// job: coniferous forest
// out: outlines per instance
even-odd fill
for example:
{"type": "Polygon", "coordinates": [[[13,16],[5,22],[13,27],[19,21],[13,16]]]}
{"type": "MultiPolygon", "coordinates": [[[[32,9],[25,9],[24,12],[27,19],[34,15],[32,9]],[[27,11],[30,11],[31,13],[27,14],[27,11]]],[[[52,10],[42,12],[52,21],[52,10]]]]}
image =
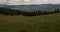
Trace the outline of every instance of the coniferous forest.
{"type": "Polygon", "coordinates": [[[35,10],[31,12],[23,11],[14,9],[4,8],[0,8],[0,14],[8,15],[13,16],[33,16],[44,15],[56,13],[60,12],[59,9],[60,8],[55,8],[55,11],[50,12],[39,10],[35,10]]]}

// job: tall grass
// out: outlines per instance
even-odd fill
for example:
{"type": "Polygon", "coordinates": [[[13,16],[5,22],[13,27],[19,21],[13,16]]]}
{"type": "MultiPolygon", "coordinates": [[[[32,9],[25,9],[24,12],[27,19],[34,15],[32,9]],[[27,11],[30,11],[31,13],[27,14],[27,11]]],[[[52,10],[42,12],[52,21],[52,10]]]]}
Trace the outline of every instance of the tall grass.
{"type": "Polygon", "coordinates": [[[60,13],[55,13],[57,14],[45,15],[37,16],[31,17],[19,16],[0,16],[0,32],[60,32],[60,13]]]}

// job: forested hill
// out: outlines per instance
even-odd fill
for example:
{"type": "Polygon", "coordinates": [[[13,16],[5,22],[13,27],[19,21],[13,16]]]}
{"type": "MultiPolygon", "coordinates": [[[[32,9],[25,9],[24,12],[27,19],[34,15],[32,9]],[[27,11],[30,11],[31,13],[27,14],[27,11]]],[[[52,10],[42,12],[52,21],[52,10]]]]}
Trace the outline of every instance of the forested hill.
{"type": "Polygon", "coordinates": [[[8,8],[0,7],[0,14],[11,15],[13,15],[14,12],[20,12],[17,10],[8,8]]]}
{"type": "Polygon", "coordinates": [[[38,9],[31,11],[33,12],[31,12],[20,10],[8,8],[0,7],[0,14],[9,15],[14,16],[18,15],[18,16],[22,15],[23,16],[33,16],[44,15],[55,13],[56,13],[60,12],[59,8],[58,8],[53,11],[48,12],[48,11],[36,10],[38,9]]]}

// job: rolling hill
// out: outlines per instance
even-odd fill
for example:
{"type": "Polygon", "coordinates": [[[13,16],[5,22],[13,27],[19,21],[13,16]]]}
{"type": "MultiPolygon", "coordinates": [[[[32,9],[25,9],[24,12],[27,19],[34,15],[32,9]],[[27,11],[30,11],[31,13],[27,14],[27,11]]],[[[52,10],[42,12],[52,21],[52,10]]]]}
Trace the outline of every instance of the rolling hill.
{"type": "Polygon", "coordinates": [[[35,10],[39,10],[46,11],[44,10],[49,11],[54,11],[56,7],[57,8],[60,8],[60,4],[43,4],[39,5],[0,5],[0,7],[2,7],[14,9],[25,11],[31,12],[31,11],[35,10]]]}
{"type": "MultiPolygon", "coordinates": [[[[35,17],[31,16],[33,17],[20,16],[13,16],[7,15],[9,16],[3,15],[6,13],[9,14],[15,14],[13,13],[14,11],[17,12],[21,13],[18,11],[29,11],[30,12],[37,9],[37,10],[46,11],[55,11],[55,9],[60,8],[60,5],[56,5],[48,4],[44,4],[42,5],[0,5],[0,13],[3,12],[4,14],[0,14],[0,32],[60,32],[60,12],[58,13],[56,13],[45,15],[33,16],[35,17]],[[13,9],[17,8],[16,11],[13,9]],[[42,7],[42,8],[41,9],[41,7],[42,7]],[[10,13],[8,13],[8,12],[9,12],[10,13]]],[[[58,11],[59,11],[59,10],[58,9],[58,11]]],[[[24,14],[25,14],[25,13],[24,12],[24,14]]]]}

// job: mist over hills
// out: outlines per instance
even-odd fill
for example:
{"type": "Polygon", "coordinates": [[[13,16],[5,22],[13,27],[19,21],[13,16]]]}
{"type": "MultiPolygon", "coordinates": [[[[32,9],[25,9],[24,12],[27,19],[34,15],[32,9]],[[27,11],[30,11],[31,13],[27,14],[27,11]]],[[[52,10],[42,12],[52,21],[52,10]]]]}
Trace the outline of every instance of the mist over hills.
{"type": "Polygon", "coordinates": [[[60,4],[46,4],[34,5],[9,5],[4,4],[0,5],[0,7],[1,7],[13,9],[25,11],[32,12],[30,11],[37,10],[46,11],[50,12],[48,11],[53,11],[57,8],[60,8],[60,4]]]}

